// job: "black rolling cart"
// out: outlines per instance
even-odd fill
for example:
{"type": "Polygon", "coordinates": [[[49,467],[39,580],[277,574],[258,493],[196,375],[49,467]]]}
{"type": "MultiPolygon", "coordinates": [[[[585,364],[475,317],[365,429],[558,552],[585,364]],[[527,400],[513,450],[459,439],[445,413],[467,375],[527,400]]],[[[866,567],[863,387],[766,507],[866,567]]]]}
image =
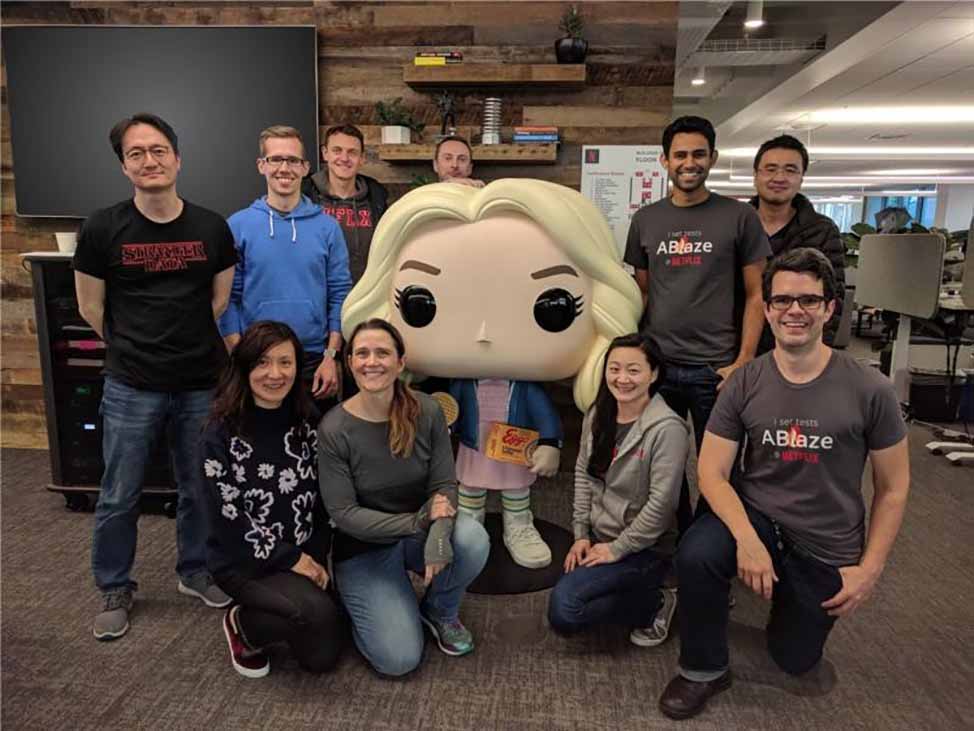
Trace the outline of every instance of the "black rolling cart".
{"type": "MultiPolygon", "coordinates": [[[[94,509],[104,465],[102,458],[102,422],[99,412],[103,386],[102,368],[105,355],[105,344],[82,318],[78,309],[70,254],[57,252],[29,252],[22,257],[31,270],[51,467],[52,482],[46,489],[63,494],[68,509],[82,511],[94,509]]],[[[146,469],[143,492],[145,498],[162,501],[167,514],[174,516],[177,493],[172,480],[165,434],[160,433],[146,469]]]]}

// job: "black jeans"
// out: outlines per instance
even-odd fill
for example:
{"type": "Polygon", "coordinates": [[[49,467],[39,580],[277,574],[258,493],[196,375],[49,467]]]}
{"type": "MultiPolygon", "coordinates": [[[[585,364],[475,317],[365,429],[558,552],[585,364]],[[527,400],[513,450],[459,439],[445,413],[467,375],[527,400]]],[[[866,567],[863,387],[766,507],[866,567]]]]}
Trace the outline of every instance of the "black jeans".
{"type": "MultiPolygon", "coordinates": [[[[772,658],[781,669],[796,676],[809,670],[820,660],[826,640],[836,620],[819,604],[835,595],[842,588],[842,580],[837,568],[821,562],[785,540],[775,522],[747,505],[747,516],[770,554],[779,580],[774,585],[771,610],[767,628],[767,647],[772,658]]],[[[686,671],[707,673],[721,671],[728,667],[728,597],[730,581],[737,575],[737,543],[723,522],[712,512],[698,517],[680,543],[676,560],[680,586],[679,607],[681,644],[680,667],[686,671]]]]}
{"type": "MultiPolygon", "coordinates": [[[[698,459],[706,425],[717,399],[717,386],[721,380],[715,369],[708,365],[694,366],[674,364],[668,364],[664,381],[661,385],[659,391],[670,408],[679,416],[685,419],[689,413],[693,426],[698,459]]],[[[698,498],[696,514],[691,506],[688,481],[685,473],[682,482],[677,513],[679,536],[683,536],[696,516],[708,511],[709,507],[702,495],[698,498]]]]}
{"type": "Polygon", "coordinates": [[[215,576],[217,584],[241,606],[237,616],[238,627],[248,646],[260,649],[275,642],[286,642],[302,668],[310,672],[319,673],[329,670],[337,663],[346,634],[345,621],[333,598],[307,578],[291,571],[279,571],[254,580],[231,572],[222,572],[215,576]]]}

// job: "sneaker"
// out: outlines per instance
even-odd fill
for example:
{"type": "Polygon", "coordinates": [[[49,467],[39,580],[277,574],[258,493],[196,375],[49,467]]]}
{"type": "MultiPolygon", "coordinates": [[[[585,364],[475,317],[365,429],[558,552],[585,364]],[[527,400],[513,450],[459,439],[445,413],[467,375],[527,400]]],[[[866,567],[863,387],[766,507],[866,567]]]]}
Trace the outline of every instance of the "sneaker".
{"type": "Polygon", "coordinates": [[[659,609],[652,625],[647,627],[634,629],[630,634],[629,639],[635,645],[643,647],[654,647],[662,644],[667,639],[672,620],[677,604],[677,589],[665,589],[661,589],[663,596],[663,604],[659,609]]]}
{"type": "Polygon", "coordinates": [[[103,593],[104,607],[94,620],[93,633],[96,639],[103,641],[109,641],[123,636],[129,629],[128,617],[134,603],[132,588],[126,586],[121,588],[113,589],[103,593]]]}
{"type": "Polygon", "coordinates": [[[219,588],[208,573],[201,572],[187,579],[181,578],[178,583],[178,591],[183,594],[200,599],[206,605],[213,608],[220,608],[227,607],[232,603],[232,599],[219,588]]]}
{"type": "Polygon", "coordinates": [[[428,617],[420,611],[420,619],[429,629],[436,640],[439,647],[444,653],[453,656],[461,656],[474,651],[474,641],[472,635],[461,622],[458,618],[448,622],[440,622],[428,617]]]}
{"type": "Polygon", "coordinates": [[[550,549],[541,537],[533,522],[533,514],[529,511],[514,516],[506,509],[503,513],[503,541],[515,563],[520,566],[530,569],[542,568],[547,566],[551,563],[552,557],[550,549]]]}
{"type": "Polygon", "coordinates": [[[249,651],[237,627],[237,614],[240,606],[232,606],[226,613],[223,620],[223,627],[230,652],[231,663],[237,672],[246,677],[253,678],[265,677],[269,672],[270,664],[267,655],[261,651],[249,651]]]}

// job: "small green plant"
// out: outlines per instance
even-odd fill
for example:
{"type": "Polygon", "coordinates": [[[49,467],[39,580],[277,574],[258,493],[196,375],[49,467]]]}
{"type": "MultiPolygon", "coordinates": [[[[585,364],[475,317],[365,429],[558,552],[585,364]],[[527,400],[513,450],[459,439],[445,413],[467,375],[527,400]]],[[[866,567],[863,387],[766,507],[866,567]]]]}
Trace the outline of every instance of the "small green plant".
{"type": "Polygon", "coordinates": [[[398,97],[389,102],[378,101],[375,105],[376,113],[381,125],[386,126],[401,126],[406,127],[420,135],[426,124],[417,121],[411,111],[402,104],[402,97],[398,97]]]}
{"type": "Polygon", "coordinates": [[[414,174],[410,181],[410,189],[414,189],[420,187],[436,182],[435,178],[426,174],[414,174]]]}
{"type": "Polygon", "coordinates": [[[559,27],[566,37],[570,37],[574,39],[581,39],[584,31],[584,22],[581,16],[578,12],[577,6],[573,4],[566,9],[559,22],[559,27]]]}

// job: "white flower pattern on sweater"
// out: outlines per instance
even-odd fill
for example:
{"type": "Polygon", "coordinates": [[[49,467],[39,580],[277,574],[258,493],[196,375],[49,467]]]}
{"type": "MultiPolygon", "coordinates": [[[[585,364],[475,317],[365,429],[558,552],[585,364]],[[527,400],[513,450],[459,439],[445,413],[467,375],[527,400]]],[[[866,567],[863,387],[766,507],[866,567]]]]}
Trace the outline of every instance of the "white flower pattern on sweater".
{"type": "Polygon", "coordinates": [[[316,487],[312,489],[305,487],[296,493],[302,481],[315,480],[317,472],[317,432],[311,424],[306,423],[298,427],[293,427],[284,434],[283,455],[290,459],[291,466],[263,461],[256,466],[256,477],[273,485],[277,477],[277,490],[263,488],[247,482],[247,471],[244,463],[254,455],[254,447],[245,440],[235,436],[230,439],[228,451],[229,466],[214,458],[205,459],[203,466],[205,476],[209,478],[219,491],[222,504],[219,513],[228,521],[244,520],[243,540],[252,547],[254,559],[263,560],[270,558],[276,548],[285,538],[284,524],[280,521],[267,525],[277,499],[290,504],[293,520],[293,544],[300,546],[310,538],[314,529],[313,513],[318,495],[316,487]],[[215,478],[224,478],[232,473],[233,482],[215,478]]]}

